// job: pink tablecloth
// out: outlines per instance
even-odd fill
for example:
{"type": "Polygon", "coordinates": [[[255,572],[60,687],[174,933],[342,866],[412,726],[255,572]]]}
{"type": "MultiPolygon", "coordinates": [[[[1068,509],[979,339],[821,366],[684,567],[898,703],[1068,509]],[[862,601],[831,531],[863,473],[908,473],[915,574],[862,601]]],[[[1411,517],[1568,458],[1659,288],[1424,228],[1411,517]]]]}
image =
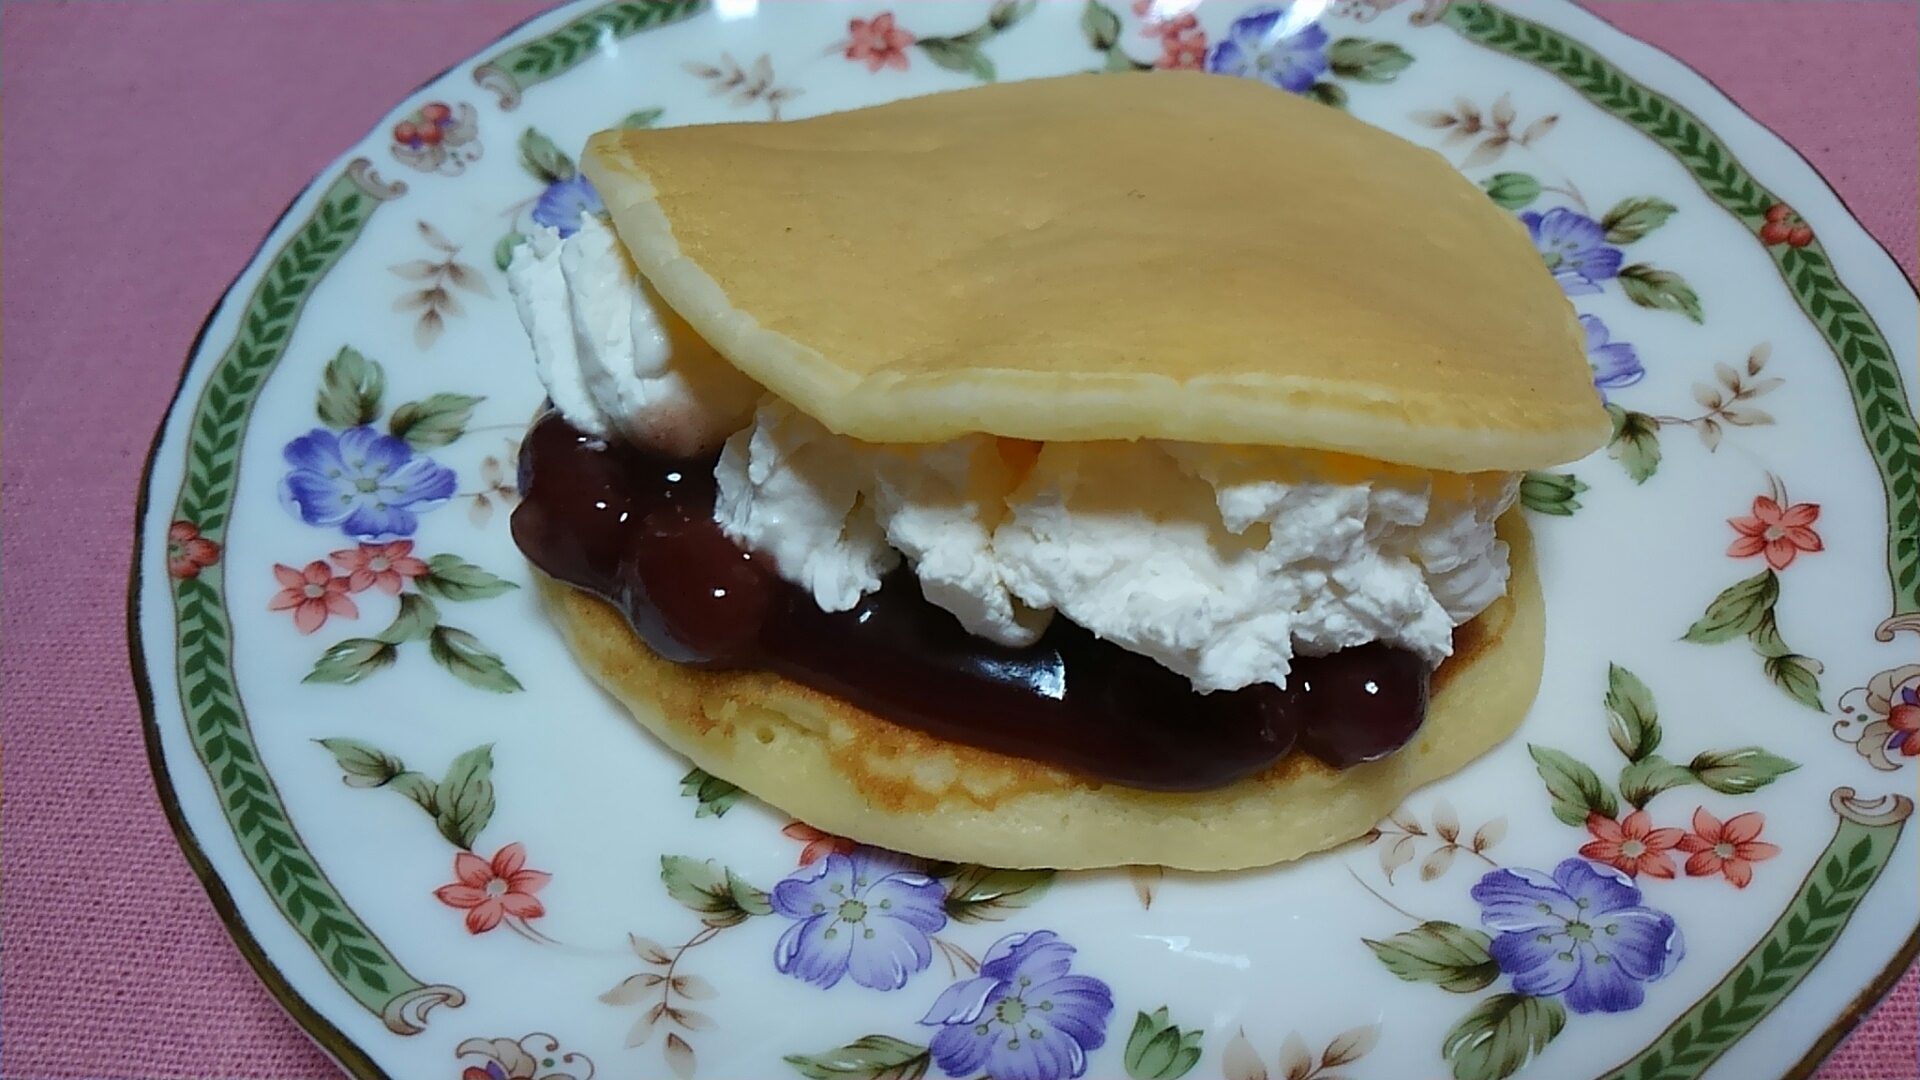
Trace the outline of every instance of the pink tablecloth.
{"type": "MultiPolygon", "coordinates": [[[[0,682],[5,744],[0,1026],[6,1078],[330,1078],[335,1072],[256,984],[174,846],[147,773],[121,620],[135,489],[144,453],[201,320],[298,188],[427,76],[477,50],[544,4],[419,1],[344,4],[7,5],[4,45],[4,333],[4,619],[0,682]]],[[[1705,3],[1593,4],[1604,17],[1687,60],[1809,157],[1913,276],[1916,245],[1916,9],[1911,3],[1705,3]]],[[[1828,1061],[1821,1078],[1916,1078],[1916,981],[1911,971],[1892,996],[1828,1061]]]]}

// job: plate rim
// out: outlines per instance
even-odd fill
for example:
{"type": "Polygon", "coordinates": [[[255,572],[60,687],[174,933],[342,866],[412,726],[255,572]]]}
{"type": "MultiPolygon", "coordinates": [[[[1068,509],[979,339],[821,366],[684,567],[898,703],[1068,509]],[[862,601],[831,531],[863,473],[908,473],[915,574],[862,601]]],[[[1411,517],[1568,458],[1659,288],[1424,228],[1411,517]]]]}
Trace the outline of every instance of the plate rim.
{"type": "MultiPolygon", "coordinates": [[[[354,1080],[394,1080],[374,1058],[295,988],[254,932],[187,817],[169,769],[141,624],[149,516],[154,507],[153,484],[158,459],[175,423],[209,335],[243,283],[266,272],[267,256],[297,211],[315,209],[324,196],[320,190],[345,176],[356,160],[356,149],[377,133],[416,95],[466,66],[481,69],[508,44],[548,25],[558,27],[623,0],[569,0],[515,23],[476,50],[419,82],[363,134],[310,178],[287,202],[210,308],[186,350],[176,384],[149,443],[137,489],[126,603],[127,643],[146,756],[163,814],[191,869],[208,896],[218,920],[270,995],[314,1044],[354,1080]]],[[[1685,92],[1703,94],[1783,148],[1840,210],[1847,226],[1877,251],[1881,265],[1867,272],[1894,275],[1920,301],[1920,291],[1885,243],[1868,228],[1826,175],[1790,141],[1742,106],[1716,82],[1681,58],[1616,26],[1602,15],[1566,0],[1547,5],[1528,5],[1523,20],[1536,21],[1543,8],[1598,27],[1618,41],[1601,43],[1609,50],[1621,43],[1645,51],[1644,61],[1673,65],[1685,92]]],[[[1920,917],[1915,925],[1891,961],[1843,1007],[1781,1079],[1806,1080],[1920,958],[1920,917]]],[[[1582,35],[1580,40],[1612,61],[1612,54],[1582,35]]],[[[1706,132],[1725,141],[1718,129],[1702,120],[1706,132]]],[[[694,0],[692,15],[705,10],[704,0],[694,0]]],[[[1648,88],[1669,98],[1676,90],[1648,88]]]]}

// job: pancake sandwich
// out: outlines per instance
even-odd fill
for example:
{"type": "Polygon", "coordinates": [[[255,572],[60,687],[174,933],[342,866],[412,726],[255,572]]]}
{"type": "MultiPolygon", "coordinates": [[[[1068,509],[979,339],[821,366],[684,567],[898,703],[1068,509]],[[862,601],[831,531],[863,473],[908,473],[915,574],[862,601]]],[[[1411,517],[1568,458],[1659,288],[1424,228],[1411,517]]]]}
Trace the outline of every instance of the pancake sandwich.
{"type": "Polygon", "coordinates": [[[1530,539],[1514,503],[1521,473],[1585,456],[1609,434],[1575,315],[1518,223],[1439,157],[1333,110],[1249,81],[1187,73],[1077,75],[983,87],[791,122],[601,132],[581,157],[606,211],[523,244],[508,271],[549,400],[524,443],[514,535],[574,656],[643,726],[699,766],[821,830],[928,858],[1013,867],[1081,868],[1142,863],[1211,871],[1273,864],[1359,836],[1417,787],[1455,772],[1514,731],[1541,679],[1545,618],[1530,539]]]}

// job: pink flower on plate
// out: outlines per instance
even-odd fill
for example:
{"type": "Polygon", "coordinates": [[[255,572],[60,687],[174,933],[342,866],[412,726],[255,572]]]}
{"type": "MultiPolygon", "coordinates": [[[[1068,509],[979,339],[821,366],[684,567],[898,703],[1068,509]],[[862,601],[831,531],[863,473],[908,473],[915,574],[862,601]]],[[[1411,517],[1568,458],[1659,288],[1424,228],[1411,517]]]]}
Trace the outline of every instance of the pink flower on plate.
{"type": "Polygon", "coordinates": [[[802,866],[810,865],[825,856],[832,854],[849,855],[858,847],[854,841],[826,833],[799,821],[793,821],[782,829],[783,835],[806,844],[799,856],[798,864],[802,866]]]}
{"type": "Polygon", "coordinates": [[[296,628],[303,634],[312,634],[323,626],[330,617],[336,615],[346,618],[358,618],[358,607],[348,595],[349,581],[344,577],[336,577],[325,561],[314,560],[300,570],[277,563],[273,568],[273,574],[283,588],[269,601],[268,608],[273,611],[291,610],[296,628]]]}
{"type": "Polygon", "coordinates": [[[847,60],[863,61],[869,71],[878,71],[883,67],[892,67],[897,71],[906,71],[906,47],[914,43],[914,33],[893,22],[893,12],[882,12],[869,19],[847,19],[847,60]]]}
{"type": "Polygon", "coordinates": [[[423,576],[428,572],[427,563],[411,556],[413,541],[397,540],[386,543],[362,543],[356,548],[332,552],[330,558],[347,577],[349,591],[358,593],[373,586],[390,595],[398,595],[406,580],[423,576]]]}
{"type": "Polygon", "coordinates": [[[1675,869],[1668,853],[1682,841],[1683,831],[1676,828],[1653,828],[1650,816],[1643,810],[1636,810],[1617,822],[1598,813],[1589,813],[1587,826],[1594,839],[1580,848],[1578,853],[1583,857],[1608,864],[1632,877],[1645,873],[1651,877],[1670,879],[1675,877],[1675,869]]]}
{"type": "Polygon", "coordinates": [[[1692,816],[1693,831],[1680,838],[1678,848],[1691,854],[1685,866],[1688,876],[1705,876],[1722,875],[1737,888],[1745,888],[1752,880],[1752,864],[1772,858],[1781,850],[1775,845],[1757,840],[1764,826],[1764,816],[1754,811],[1734,816],[1723,823],[1701,806],[1692,816]]]}
{"type": "Polygon", "coordinates": [[[476,935],[495,929],[505,918],[532,919],[544,915],[544,907],[534,895],[550,881],[551,874],[525,868],[525,849],[516,841],[503,847],[488,861],[466,850],[455,855],[454,870],[457,881],[436,889],[434,895],[448,906],[466,910],[465,923],[470,933],[476,935]]]}
{"type": "Polygon", "coordinates": [[[1784,507],[1768,496],[1758,496],[1753,502],[1751,516],[1729,519],[1729,523],[1740,535],[1727,550],[1729,557],[1744,558],[1764,553],[1768,565],[1777,572],[1791,565],[1800,552],[1818,552],[1823,550],[1823,542],[1810,526],[1819,518],[1819,504],[1790,504],[1784,507]]]}
{"type": "Polygon", "coordinates": [[[218,562],[221,551],[219,544],[202,536],[197,526],[188,521],[175,521],[168,527],[167,562],[169,574],[177,579],[197,578],[201,570],[218,562]]]}
{"type": "Polygon", "coordinates": [[[852,19],[848,23],[850,38],[846,45],[844,54],[847,59],[865,63],[870,72],[877,72],[884,67],[905,71],[909,66],[909,57],[906,51],[916,40],[911,32],[897,25],[892,12],[883,12],[870,20],[852,19]]]}

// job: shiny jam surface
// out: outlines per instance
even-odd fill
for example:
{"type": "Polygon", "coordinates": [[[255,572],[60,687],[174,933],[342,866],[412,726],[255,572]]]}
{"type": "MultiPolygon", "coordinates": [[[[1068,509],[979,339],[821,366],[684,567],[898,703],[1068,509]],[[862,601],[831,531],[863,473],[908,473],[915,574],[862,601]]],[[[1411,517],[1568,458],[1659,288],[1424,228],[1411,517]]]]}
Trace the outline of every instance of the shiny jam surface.
{"type": "Polygon", "coordinates": [[[650,648],[669,660],[702,667],[768,670],[835,696],[887,720],[951,740],[1058,766],[1124,786],[1167,792],[1215,789],[1266,768],[1296,747],[1340,769],[1388,755],[1412,738],[1426,712],[1429,672],[1417,655],[1372,643],[1316,658],[1295,657],[1287,689],[1266,685],[1203,695],[1159,663],[1106,642],[1059,615],[1039,641],[1022,649],[1001,646],[967,633],[951,614],[925,600],[911,571],[902,567],[850,612],[823,613],[805,591],[779,578],[768,561],[738,547],[713,521],[715,457],[673,459],[586,436],[549,411],[526,437],[520,461],[521,503],[512,517],[513,537],[526,556],[546,574],[615,604],[650,648]]]}

